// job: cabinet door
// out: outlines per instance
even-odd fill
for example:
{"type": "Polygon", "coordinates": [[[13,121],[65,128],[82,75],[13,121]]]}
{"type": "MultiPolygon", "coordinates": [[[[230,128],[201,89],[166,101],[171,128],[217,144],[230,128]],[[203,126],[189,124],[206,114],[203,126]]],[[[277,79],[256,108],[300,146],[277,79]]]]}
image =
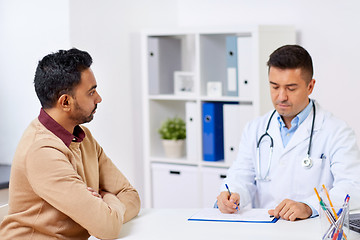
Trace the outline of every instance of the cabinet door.
{"type": "Polygon", "coordinates": [[[226,168],[204,167],[201,169],[202,181],[202,187],[203,185],[202,192],[203,200],[202,207],[206,208],[210,207],[210,208],[214,206],[216,199],[220,192],[219,190],[223,180],[226,176],[227,172],[226,168]]]}
{"type": "Polygon", "coordinates": [[[152,172],[153,204],[153,208],[198,208],[200,204],[198,171],[198,167],[194,166],[177,165],[171,164],[156,163],[152,163],[152,172]]]}

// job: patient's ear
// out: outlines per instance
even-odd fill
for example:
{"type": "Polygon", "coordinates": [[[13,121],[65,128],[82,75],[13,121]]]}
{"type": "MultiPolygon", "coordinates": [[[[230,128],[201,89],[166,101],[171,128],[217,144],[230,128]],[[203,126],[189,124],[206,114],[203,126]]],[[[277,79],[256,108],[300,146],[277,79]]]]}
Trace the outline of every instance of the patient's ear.
{"type": "Polygon", "coordinates": [[[66,94],[64,94],[60,96],[57,102],[58,107],[59,107],[64,111],[69,112],[71,109],[72,104],[73,100],[73,99],[70,95],[66,94]]]}

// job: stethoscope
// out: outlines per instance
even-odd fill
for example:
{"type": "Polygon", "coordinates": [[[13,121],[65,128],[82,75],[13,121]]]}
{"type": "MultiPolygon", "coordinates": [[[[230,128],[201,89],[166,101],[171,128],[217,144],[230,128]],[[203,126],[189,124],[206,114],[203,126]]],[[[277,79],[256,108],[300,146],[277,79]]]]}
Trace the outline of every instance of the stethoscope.
{"type": "MultiPolygon", "coordinates": [[[[254,180],[261,181],[270,181],[269,174],[271,165],[273,150],[274,142],[273,144],[273,139],[268,132],[269,127],[273,116],[275,114],[276,110],[274,110],[269,118],[265,132],[259,139],[257,143],[257,175],[254,180]],[[262,177],[261,169],[260,156],[260,147],[261,141],[267,136],[270,140],[270,150],[268,163],[267,170],[264,177],[262,177]]],[[[312,101],[313,111],[313,115],[311,131],[310,136],[308,149],[306,157],[302,160],[301,164],[305,169],[309,169],[313,166],[312,160],[310,157],[310,153],[311,149],[312,141],[315,118],[316,113],[314,101],[312,101]]]]}

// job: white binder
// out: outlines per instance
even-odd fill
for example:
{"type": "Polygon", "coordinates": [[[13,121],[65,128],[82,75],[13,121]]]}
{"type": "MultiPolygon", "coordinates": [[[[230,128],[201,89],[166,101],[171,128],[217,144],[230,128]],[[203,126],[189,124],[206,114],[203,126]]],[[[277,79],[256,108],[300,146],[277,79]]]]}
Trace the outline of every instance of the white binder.
{"type": "Polygon", "coordinates": [[[252,58],[251,54],[253,50],[252,49],[252,40],[250,36],[245,36],[243,37],[238,37],[237,41],[238,61],[237,60],[238,66],[238,71],[239,91],[239,95],[240,101],[254,101],[254,96],[253,90],[254,80],[252,74],[252,58]]]}
{"type": "Polygon", "coordinates": [[[186,107],[186,147],[187,159],[190,161],[195,161],[198,157],[198,149],[199,149],[197,137],[197,131],[200,127],[197,111],[197,106],[195,102],[186,102],[185,109],[186,107]]]}
{"type": "Polygon", "coordinates": [[[224,156],[226,164],[232,164],[235,159],[236,159],[237,155],[242,132],[247,122],[251,121],[254,116],[254,112],[253,105],[226,104],[223,105],[224,131],[224,156]]]}

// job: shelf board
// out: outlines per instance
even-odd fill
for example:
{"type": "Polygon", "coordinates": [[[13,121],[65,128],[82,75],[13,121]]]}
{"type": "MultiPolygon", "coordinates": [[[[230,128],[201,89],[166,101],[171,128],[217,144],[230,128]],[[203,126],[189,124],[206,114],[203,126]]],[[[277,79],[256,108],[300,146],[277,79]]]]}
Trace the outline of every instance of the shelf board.
{"type": "Polygon", "coordinates": [[[151,157],[150,160],[151,163],[158,163],[175,164],[188,165],[195,166],[212,167],[225,168],[229,168],[230,166],[230,164],[226,163],[223,161],[213,161],[215,162],[207,161],[201,161],[200,163],[195,161],[190,161],[185,158],[181,158],[175,159],[163,157],[151,157]]]}
{"type": "Polygon", "coordinates": [[[214,167],[229,168],[230,166],[231,165],[223,161],[213,161],[215,162],[207,161],[202,161],[200,165],[203,166],[210,167],[214,167]]]}
{"type": "Polygon", "coordinates": [[[253,105],[251,101],[240,101],[239,98],[239,97],[226,96],[214,97],[205,96],[201,96],[200,100],[203,101],[209,101],[213,102],[217,101],[226,102],[239,102],[241,104],[253,105]]]}
{"type": "Polygon", "coordinates": [[[163,94],[161,95],[150,95],[148,96],[149,100],[166,100],[183,101],[195,101],[197,98],[193,95],[177,95],[167,94],[163,94]]]}
{"type": "Polygon", "coordinates": [[[192,161],[185,158],[177,158],[177,159],[162,157],[150,157],[150,162],[153,163],[160,163],[175,164],[190,165],[195,166],[199,165],[198,162],[192,161]]]}
{"type": "Polygon", "coordinates": [[[161,94],[159,95],[149,95],[148,98],[150,100],[164,100],[169,101],[167,100],[178,101],[197,101],[197,100],[213,102],[238,102],[241,104],[252,105],[252,101],[241,101],[240,102],[239,97],[223,96],[217,97],[213,97],[205,96],[197,97],[193,95],[179,95],[165,94],[161,94]]]}

